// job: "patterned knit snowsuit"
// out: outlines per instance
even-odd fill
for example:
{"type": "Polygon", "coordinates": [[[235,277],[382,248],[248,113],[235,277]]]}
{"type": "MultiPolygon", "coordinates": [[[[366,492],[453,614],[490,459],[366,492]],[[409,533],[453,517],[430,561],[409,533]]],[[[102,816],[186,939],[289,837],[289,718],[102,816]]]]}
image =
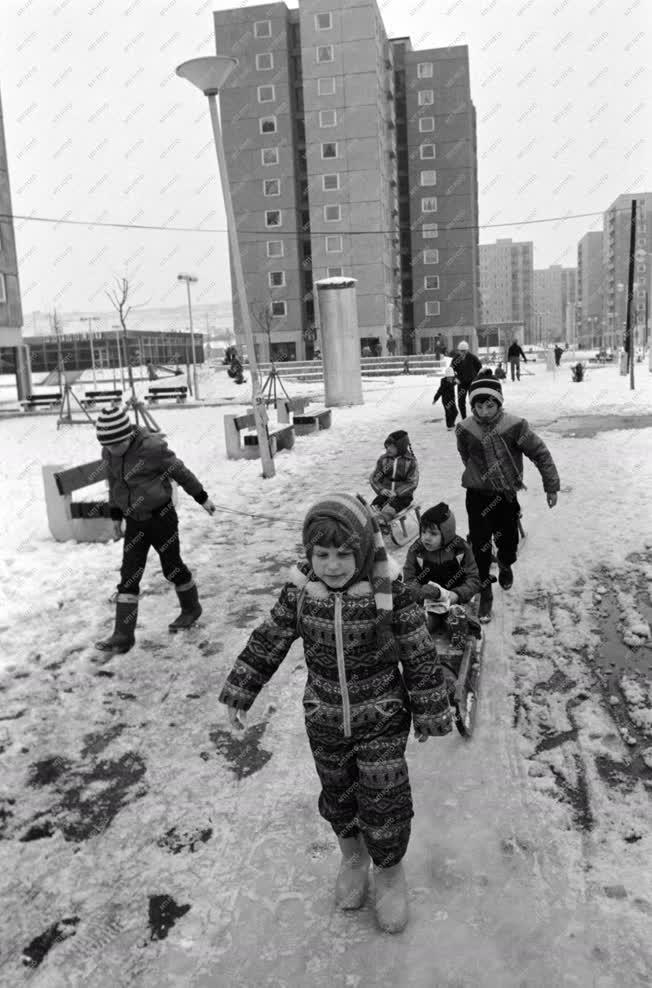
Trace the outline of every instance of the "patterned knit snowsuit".
{"type": "Polygon", "coordinates": [[[220,695],[220,701],[246,711],[285,657],[295,639],[302,636],[308,673],[303,702],[307,734],[322,787],[318,810],[341,838],[362,832],[373,862],[387,868],[399,862],[407,849],[413,811],[405,751],[412,717],[416,726],[429,726],[447,709],[446,691],[436,652],[425,625],[423,611],[400,581],[392,585],[394,602],[392,625],[397,651],[381,654],[376,643],[377,614],[371,585],[364,579],[342,593],[331,591],[311,574],[309,565],[301,563],[293,569],[268,620],[256,628],[229,675],[220,695]]]}

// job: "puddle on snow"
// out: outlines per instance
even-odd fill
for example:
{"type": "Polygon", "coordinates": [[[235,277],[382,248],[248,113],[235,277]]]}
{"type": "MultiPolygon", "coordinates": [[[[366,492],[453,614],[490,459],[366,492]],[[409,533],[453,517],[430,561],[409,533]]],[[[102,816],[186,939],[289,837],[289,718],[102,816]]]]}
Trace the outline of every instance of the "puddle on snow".
{"type": "Polygon", "coordinates": [[[642,414],[640,415],[599,415],[573,416],[560,419],[546,426],[549,431],[558,432],[565,438],[592,438],[602,432],[617,430],[628,430],[652,428],[652,414],[642,414]]]}

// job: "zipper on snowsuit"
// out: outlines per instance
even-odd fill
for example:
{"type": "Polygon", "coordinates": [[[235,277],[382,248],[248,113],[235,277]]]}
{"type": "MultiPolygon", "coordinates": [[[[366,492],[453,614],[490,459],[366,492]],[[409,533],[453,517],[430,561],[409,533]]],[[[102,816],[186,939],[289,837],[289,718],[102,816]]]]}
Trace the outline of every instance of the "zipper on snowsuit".
{"type": "Polygon", "coordinates": [[[396,490],[396,485],[395,480],[398,468],[398,457],[396,457],[394,461],[392,475],[391,490],[394,494],[396,490]]]}
{"type": "Polygon", "coordinates": [[[350,702],[346,677],[344,657],[344,648],[342,628],[342,593],[334,593],[335,600],[334,623],[338,676],[342,697],[343,719],[343,728],[345,737],[351,737],[351,721],[350,702]]]}

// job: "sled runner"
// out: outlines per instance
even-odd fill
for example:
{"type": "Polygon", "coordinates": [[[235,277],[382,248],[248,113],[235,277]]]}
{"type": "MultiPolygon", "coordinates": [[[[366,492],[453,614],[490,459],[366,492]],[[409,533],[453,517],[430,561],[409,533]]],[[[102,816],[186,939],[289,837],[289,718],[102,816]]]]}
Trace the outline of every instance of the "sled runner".
{"type": "Polygon", "coordinates": [[[473,733],[479,696],[479,686],[485,638],[475,616],[470,610],[471,625],[461,647],[453,643],[445,630],[435,632],[431,632],[444,673],[449,684],[449,695],[454,711],[456,727],[462,737],[470,739],[473,733]],[[476,631],[471,627],[476,624],[476,631]]]}

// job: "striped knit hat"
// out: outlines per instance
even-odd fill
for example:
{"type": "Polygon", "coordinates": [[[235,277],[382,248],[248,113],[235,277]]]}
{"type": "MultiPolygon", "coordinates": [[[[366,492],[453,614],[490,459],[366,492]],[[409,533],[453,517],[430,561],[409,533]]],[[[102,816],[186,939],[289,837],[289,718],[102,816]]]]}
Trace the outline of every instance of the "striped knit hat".
{"type": "Polygon", "coordinates": [[[468,390],[468,396],[472,408],[475,401],[481,398],[493,398],[501,407],[503,404],[503,395],[500,380],[492,377],[478,376],[471,383],[468,390]]]}
{"type": "Polygon", "coordinates": [[[104,446],[120,443],[132,436],[133,428],[125,408],[111,408],[100,412],[96,424],[96,432],[99,442],[104,446]]]}
{"type": "Polygon", "coordinates": [[[360,495],[334,494],[325,497],[312,506],[305,518],[303,526],[303,541],[309,561],[316,541],[314,524],[321,518],[336,521],[348,534],[346,545],[354,550],[356,562],[355,579],[368,579],[373,589],[377,612],[379,646],[394,649],[395,644],[391,629],[393,602],[388,556],[377,521],[364,499],[360,495]],[[312,529],[312,545],[308,534],[312,529]]]}

